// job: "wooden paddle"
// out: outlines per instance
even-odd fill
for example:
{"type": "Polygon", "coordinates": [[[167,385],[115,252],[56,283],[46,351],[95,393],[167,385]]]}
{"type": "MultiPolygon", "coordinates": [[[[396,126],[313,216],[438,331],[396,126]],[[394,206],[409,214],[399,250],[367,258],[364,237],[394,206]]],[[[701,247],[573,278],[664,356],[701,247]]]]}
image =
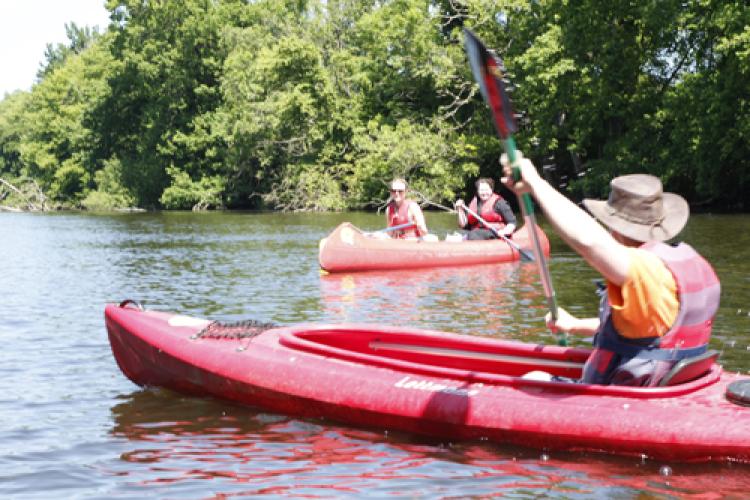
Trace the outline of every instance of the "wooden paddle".
{"type": "MultiPolygon", "coordinates": [[[[478,214],[463,204],[460,208],[461,208],[478,220],[484,227],[488,229],[497,237],[504,240],[507,243],[521,255],[522,260],[529,261],[535,261],[534,255],[527,250],[522,249],[519,245],[490,225],[478,214]]],[[[535,231],[535,228],[530,228],[529,231],[535,231]]]]}
{"type": "MultiPolygon", "coordinates": [[[[468,29],[464,27],[465,47],[473,74],[479,85],[482,96],[491,109],[496,130],[512,166],[516,161],[516,146],[512,135],[517,129],[510,100],[505,90],[503,68],[502,61],[495,55],[489,52],[482,42],[468,29]]],[[[518,197],[526,226],[534,229],[529,232],[533,245],[533,249],[553,322],[557,320],[557,306],[555,294],[548,268],[536,230],[537,225],[531,196],[526,192],[518,197]]],[[[516,181],[520,180],[520,171],[517,166],[513,166],[513,176],[516,181]]],[[[558,338],[559,345],[567,345],[567,337],[563,334],[558,338]]]]}

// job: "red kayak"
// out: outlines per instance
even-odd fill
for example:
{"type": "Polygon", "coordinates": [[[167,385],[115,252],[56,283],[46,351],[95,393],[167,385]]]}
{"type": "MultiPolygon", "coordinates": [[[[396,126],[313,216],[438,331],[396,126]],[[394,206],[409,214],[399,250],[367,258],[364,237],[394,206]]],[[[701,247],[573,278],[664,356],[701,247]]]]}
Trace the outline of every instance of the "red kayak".
{"type": "MultiPolygon", "coordinates": [[[[368,235],[349,223],[342,223],[327,237],[321,240],[319,246],[319,262],[321,269],[330,272],[347,272],[470,265],[507,262],[520,260],[519,248],[530,251],[532,245],[527,227],[523,227],[513,234],[511,243],[498,239],[482,241],[430,241],[383,238],[378,238],[368,235]]],[[[545,233],[537,226],[536,230],[544,253],[549,256],[549,242],[545,233]]]]}
{"type": "Polygon", "coordinates": [[[670,374],[670,384],[652,389],[589,385],[567,381],[544,381],[521,378],[530,371],[541,370],[560,377],[577,378],[590,350],[568,347],[546,346],[425,330],[368,325],[307,325],[275,327],[246,323],[224,324],[176,314],[146,310],[127,300],[120,305],[108,305],[105,310],[106,324],[114,356],[125,375],[138,385],[164,387],[187,394],[212,396],[294,416],[331,419],[340,422],[455,439],[482,439],[544,449],[595,451],[673,461],[750,461],[750,407],[750,377],[726,373],[710,357],[670,374]]]}

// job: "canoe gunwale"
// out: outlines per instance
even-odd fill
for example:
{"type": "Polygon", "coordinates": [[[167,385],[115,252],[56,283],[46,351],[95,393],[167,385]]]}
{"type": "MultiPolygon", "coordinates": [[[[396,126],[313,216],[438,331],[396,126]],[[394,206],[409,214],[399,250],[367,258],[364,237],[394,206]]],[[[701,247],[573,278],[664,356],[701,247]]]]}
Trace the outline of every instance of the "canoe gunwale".
{"type": "MultiPolygon", "coordinates": [[[[460,242],[393,239],[380,239],[368,237],[362,230],[347,221],[339,225],[327,236],[319,241],[318,259],[321,270],[331,273],[433,268],[438,267],[451,267],[513,262],[519,262],[522,255],[506,241],[498,239],[460,242]]],[[[530,247],[528,228],[523,226],[514,233],[514,242],[523,247],[530,247]]],[[[549,241],[539,226],[535,227],[540,237],[545,254],[549,256],[549,241]]]]}

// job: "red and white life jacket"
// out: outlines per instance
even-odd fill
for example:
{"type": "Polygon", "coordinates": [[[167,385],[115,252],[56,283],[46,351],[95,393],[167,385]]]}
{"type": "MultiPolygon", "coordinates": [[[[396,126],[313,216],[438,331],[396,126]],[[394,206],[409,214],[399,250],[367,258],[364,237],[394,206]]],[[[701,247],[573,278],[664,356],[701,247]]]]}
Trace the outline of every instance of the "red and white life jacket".
{"type": "MultiPolygon", "coordinates": [[[[414,202],[406,198],[402,203],[400,207],[397,210],[395,204],[392,200],[387,207],[387,215],[388,227],[392,227],[415,222],[409,219],[409,206],[414,202]]],[[[416,227],[392,231],[390,234],[392,238],[416,238],[420,236],[420,232],[418,228],[416,227]]]]}

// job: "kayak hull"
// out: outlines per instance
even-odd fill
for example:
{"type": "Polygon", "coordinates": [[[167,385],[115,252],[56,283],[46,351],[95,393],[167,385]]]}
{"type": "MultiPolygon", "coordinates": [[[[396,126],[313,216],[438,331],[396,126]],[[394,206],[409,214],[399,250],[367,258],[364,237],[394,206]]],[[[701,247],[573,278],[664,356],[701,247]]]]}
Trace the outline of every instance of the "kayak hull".
{"type": "MultiPolygon", "coordinates": [[[[328,236],[320,241],[318,258],[321,269],[331,273],[454,266],[485,264],[518,261],[521,257],[517,249],[504,240],[464,241],[459,242],[439,241],[427,241],[370,237],[350,223],[342,223],[328,236]]],[[[521,248],[532,253],[532,245],[528,229],[525,225],[515,233],[511,241],[521,248]]],[[[546,235],[537,225],[537,231],[543,253],[549,256],[550,246],[546,235]]]]}
{"type": "Polygon", "coordinates": [[[237,339],[195,337],[210,322],[174,314],[108,305],[104,313],[113,354],[124,374],[138,385],[164,387],[186,394],[211,396],[298,417],[324,418],[355,425],[402,431],[451,439],[479,439],[550,450],[592,451],[676,461],[750,461],[750,408],[731,403],[724,397],[728,383],[749,378],[725,373],[716,365],[698,379],[677,386],[653,388],[629,388],[521,379],[520,375],[536,369],[568,377],[578,375],[589,350],[528,344],[432,331],[369,325],[301,325],[267,330],[254,337],[237,339]]]}

